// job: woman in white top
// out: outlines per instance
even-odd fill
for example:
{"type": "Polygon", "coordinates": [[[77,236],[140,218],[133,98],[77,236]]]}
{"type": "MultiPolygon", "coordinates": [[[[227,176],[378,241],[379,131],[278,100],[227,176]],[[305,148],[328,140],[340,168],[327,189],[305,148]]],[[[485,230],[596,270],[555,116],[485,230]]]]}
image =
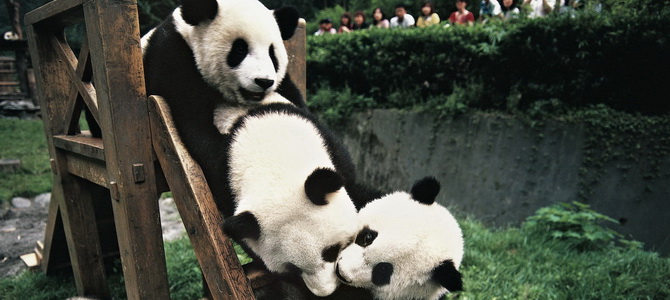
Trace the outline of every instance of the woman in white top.
{"type": "Polygon", "coordinates": [[[529,15],[530,18],[543,17],[551,13],[553,9],[556,4],[556,0],[524,0],[523,5],[529,5],[531,9],[529,15]]]}

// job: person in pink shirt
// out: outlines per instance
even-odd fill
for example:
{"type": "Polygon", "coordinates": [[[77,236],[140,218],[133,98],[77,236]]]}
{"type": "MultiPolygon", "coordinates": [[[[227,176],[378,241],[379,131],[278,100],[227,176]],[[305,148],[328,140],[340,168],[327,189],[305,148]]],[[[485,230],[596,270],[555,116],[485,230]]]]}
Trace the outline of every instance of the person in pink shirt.
{"type": "Polygon", "coordinates": [[[474,14],[466,9],[467,3],[465,0],[456,0],[456,4],[457,10],[450,15],[449,20],[451,24],[465,25],[465,24],[469,25],[473,25],[475,19],[474,14]]]}

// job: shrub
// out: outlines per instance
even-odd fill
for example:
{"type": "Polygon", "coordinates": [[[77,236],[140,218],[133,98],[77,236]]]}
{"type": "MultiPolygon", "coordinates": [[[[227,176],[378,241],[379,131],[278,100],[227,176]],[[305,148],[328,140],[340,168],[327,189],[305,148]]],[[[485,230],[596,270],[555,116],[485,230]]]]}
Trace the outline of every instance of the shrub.
{"type": "Polygon", "coordinates": [[[532,235],[539,235],[550,236],[551,238],[558,239],[580,250],[601,249],[609,246],[618,239],[629,245],[637,247],[641,247],[641,243],[623,240],[621,235],[613,230],[599,225],[604,222],[617,223],[617,221],[607,216],[590,209],[589,205],[578,202],[560,203],[547,207],[541,208],[523,224],[523,229],[532,235]]]}
{"type": "Polygon", "coordinates": [[[307,60],[309,93],[314,94],[318,88],[328,86],[335,89],[350,88],[352,93],[375,99],[376,107],[384,108],[388,107],[405,108],[423,104],[436,97],[446,99],[456,91],[459,103],[466,106],[489,110],[527,111],[536,102],[560,102],[568,107],[583,107],[596,104],[604,104],[619,110],[649,114],[664,114],[670,112],[670,102],[664,90],[666,78],[670,78],[670,9],[661,9],[657,12],[645,15],[596,13],[588,9],[574,16],[568,14],[536,19],[519,19],[512,22],[491,22],[485,26],[462,26],[419,28],[400,30],[369,30],[350,34],[308,38],[307,60]],[[465,96],[463,91],[477,92],[473,95],[465,96]]]}

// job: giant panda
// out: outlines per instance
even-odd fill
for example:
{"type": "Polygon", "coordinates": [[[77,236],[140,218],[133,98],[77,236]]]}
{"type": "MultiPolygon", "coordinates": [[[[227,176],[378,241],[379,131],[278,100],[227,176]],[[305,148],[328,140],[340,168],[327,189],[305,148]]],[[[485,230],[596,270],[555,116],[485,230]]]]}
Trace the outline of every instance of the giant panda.
{"type": "Polygon", "coordinates": [[[234,211],[233,215],[224,218],[224,230],[226,234],[243,245],[253,257],[260,259],[270,272],[286,274],[286,278],[299,278],[314,295],[327,296],[337,288],[339,282],[335,275],[335,261],[340,251],[357,231],[356,223],[357,203],[362,203],[374,194],[363,190],[355,181],[353,164],[343,145],[309,113],[290,104],[273,103],[252,108],[232,124],[225,136],[227,141],[222,155],[227,158],[224,176],[225,182],[214,182],[209,185],[224,185],[227,195],[221,199],[233,199],[219,204],[227,210],[234,211]]]}
{"type": "Polygon", "coordinates": [[[164,97],[171,110],[177,131],[186,148],[194,159],[200,165],[215,198],[221,198],[223,191],[211,182],[224,182],[222,169],[226,159],[219,154],[226,140],[217,127],[214,113],[217,108],[226,107],[245,110],[270,99],[286,99],[296,106],[306,110],[306,106],[298,90],[287,74],[288,56],[283,42],[293,35],[298,23],[298,13],[295,8],[285,7],[272,11],[256,0],[183,0],[180,6],[160,24],[142,37],[141,42],[143,53],[146,89],[148,95],[159,95],[164,97]],[[282,97],[266,97],[275,93],[282,97]]]}
{"type": "Polygon", "coordinates": [[[447,209],[434,202],[441,186],[434,177],[427,177],[414,183],[410,194],[403,192],[395,192],[372,201],[364,206],[358,213],[359,229],[352,243],[341,251],[336,264],[336,275],[345,284],[369,290],[374,299],[384,300],[399,299],[436,299],[448,292],[455,292],[463,289],[461,275],[458,270],[464,253],[463,239],[460,227],[455,219],[447,209]]]}

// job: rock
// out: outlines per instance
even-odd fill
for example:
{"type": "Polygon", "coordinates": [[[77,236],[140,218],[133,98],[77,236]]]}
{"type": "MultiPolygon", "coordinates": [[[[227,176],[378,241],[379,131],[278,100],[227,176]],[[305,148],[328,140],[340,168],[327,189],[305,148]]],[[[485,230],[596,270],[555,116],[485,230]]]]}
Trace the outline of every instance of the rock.
{"type": "Polygon", "coordinates": [[[34,202],[36,204],[40,205],[41,207],[45,207],[49,205],[51,196],[51,193],[44,193],[35,197],[34,202]]]}
{"type": "Polygon", "coordinates": [[[11,200],[11,202],[13,207],[18,208],[27,208],[31,206],[32,204],[31,200],[26,198],[20,197],[16,197],[11,200]]]}
{"type": "Polygon", "coordinates": [[[21,169],[21,160],[17,159],[0,159],[0,173],[12,173],[17,171],[21,169]]]}

